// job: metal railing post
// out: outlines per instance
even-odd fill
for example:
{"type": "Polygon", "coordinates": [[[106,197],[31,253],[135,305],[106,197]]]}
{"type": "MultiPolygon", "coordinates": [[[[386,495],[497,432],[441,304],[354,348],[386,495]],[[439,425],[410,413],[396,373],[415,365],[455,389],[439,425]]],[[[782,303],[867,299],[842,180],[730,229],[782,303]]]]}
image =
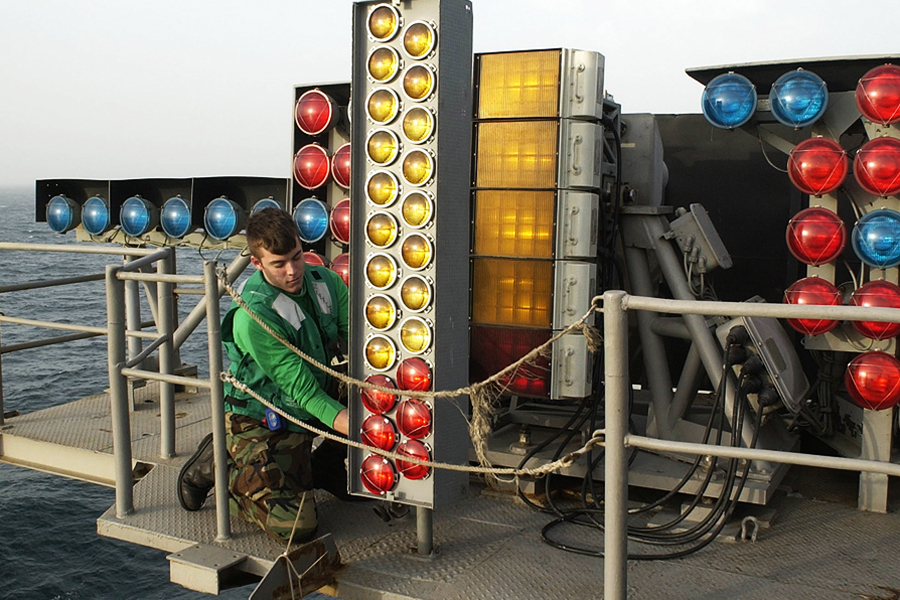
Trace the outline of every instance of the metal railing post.
{"type": "Polygon", "coordinates": [[[417,514],[417,551],[419,556],[430,556],[433,552],[433,510],[421,506],[416,508],[417,514]]]}
{"type": "MultiPolygon", "coordinates": [[[[140,282],[129,280],[124,282],[124,296],[125,318],[127,330],[136,331],[141,330],[140,282]]],[[[143,349],[143,341],[135,336],[126,336],[127,359],[132,359],[138,356],[143,349]]],[[[131,405],[133,411],[135,404],[135,389],[140,386],[137,381],[130,379],[127,383],[128,394],[131,405]]],[[[136,258],[127,256],[123,258],[125,267],[136,258]]]]}
{"type": "Polygon", "coordinates": [[[228,501],[229,497],[228,484],[228,472],[224,414],[224,385],[219,376],[224,367],[220,322],[219,289],[215,261],[204,261],[204,279],[206,295],[207,328],[209,349],[209,369],[211,413],[215,469],[215,490],[217,521],[217,541],[231,540],[228,501]]]}
{"type": "MultiPolygon", "coordinates": [[[[157,330],[164,340],[158,350],[159,373],[169,375],[174,374],[174,344],[172,338],[175,326],[173,296],[172,292],[173,284],[163,281],[156,283],[157,301],[157,330]]],[[[160,442],[160,456],[164,459],[175,457],[175,387],[172,383],[160,382],[160,411],[161,419],[160,442]]],[[[157,262],[157,273],[162,275],[169,274],[170,261],[164,259],[157,262]]]]}
{"type": "Polygon", "coordinates": [[[116,518],[123,518],[133,512],[132,456],[128,389],[127,380],[121,371],[126,361],[125,282],[118,278],[119,267],[115,265],[106,265],[106,278],[108,355],[109,391],[111,410],[111,424],[115,465],[116,518]]]}
{"type": "Polygon", "coordinates": [[[627,493],[628,483],[625,438],[628,432],[628,411],[629,385],[627,365],[628,357],[628,347],[627,317],[624,307],[625,291],[609,291],[603,294],[605,388],[605,449],[604,466],[605,470],[604,557],[604,600],[625,600],[627,596],[627,493]]]}
{"type": "MultiPolygon", "coordinates": [[[[3,378],[2,369],[2,354],[0,354],[0,426],[4,426],[4,410],[5,412],[4,403],[3,378]]],[[[2,445],[0,445],[0,457],[3,453],[2,445]]],[[[0,348],[2,348],[2,337],[0,337],[0,348]]]]}

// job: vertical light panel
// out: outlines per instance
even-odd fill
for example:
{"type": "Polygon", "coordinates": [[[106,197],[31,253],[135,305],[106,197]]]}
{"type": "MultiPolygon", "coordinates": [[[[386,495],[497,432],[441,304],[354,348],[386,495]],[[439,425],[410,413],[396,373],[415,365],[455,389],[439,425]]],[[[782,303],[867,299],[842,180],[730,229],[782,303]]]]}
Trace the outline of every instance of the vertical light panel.
{"type": "MultiPolygon", "coordinates": [[[[354,241],[350,249],[351,287],[351,318],[350,371],[353,376],[399,389],[392,402],[380,402],[367,395],[351,394],[351,437],[374,447],[393,450],[410,457],[462,464],[468,461],[469,438],[464,417],[466,400],[416,400],[403,395],[403,390],[447,390],[468,384],[469,195],[471,131],[471,3],[464,0],[411,0],[403,2],[370,2],[354,4],[352,103],[351,231],[354,241]]],[[[464,474],[429,470],[401,460],[385,460],[370,452],[350,451],[350,492],[431,508],[466,495],[468,482],[464,474]]]]}

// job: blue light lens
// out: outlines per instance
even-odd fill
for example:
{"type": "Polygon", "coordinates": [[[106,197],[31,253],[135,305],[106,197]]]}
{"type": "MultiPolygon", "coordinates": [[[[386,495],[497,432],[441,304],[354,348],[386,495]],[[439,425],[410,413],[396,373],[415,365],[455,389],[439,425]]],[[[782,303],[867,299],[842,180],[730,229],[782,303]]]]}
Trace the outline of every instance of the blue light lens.
{"type": "Polygon", "coordinates": [[[855,225],[852,236],[852,244],[854,251],[863,262],[871,267],[884,269],[900,265],[900,215],[897,211],[886,209],[879,209],[870,212],[863,216],[855,225]]]}
{"type": "Polygon", "coordinates": [[[284,210],[284,207],[278,202],[272,198],[266,198],[258,201],[253,207],[251,211],[251,214],[255,213],[266,208],[276,208],[280,210],[284,210]]]}
{"type": "Polygon", "coordinates": [[[110,229],[110,211],[108,202],[103,198],[99,196],[93,196],[86,201],[82,208],[82,214],[81,218],[84,229],[91,235],[101,235],[110,229]]]}
{"type": "Polygon", "coordinates": [[[725,129],[733,129],[745,124],[752,116],[757,106],[757,94],[754,86],[745,76],[730,72],[715,77],[705,88],[702,95],[702,110],[705,117],[712,125],[725,129]]]}
{"type": "Polygon", "coordinates": [[[57,195],[50,200],[46,206],[46,219],[49,226],[53,231],[62,234],[66,233],[78,225],[78,205],[72,200],[63,195],[57,195]]]}
{"type": "Polygon", "coordinates": [[[162,213],[160,218],[162,230],[170,237],[175,238],[182,238],[193,230],[191,219],[191,209],[187,202],[180,196],[175,196],[167,200],[163,206],[162,213]]]}
{"type": "Polygon", "coordinates": [[[158,213],[155,206],[140,196],[133,196],[125,201],[122,206],[120,214],[120,222],[122,230],[129,236],[140,236],[148,232],[156,226],[158,218],[158,213]]]}
{"type": "Polygon", "coordinates": [[[204,226],[209,235],[218,240],[224,240],[238,233],[243,225],[244,219],[244,211],[237,203],[223,196],[214,200],[206,207],[204,217],[204,226]]]}
{"type": "Polygon", "coordinates": [[[770,93],[770,106],[772,114],[778,121],[785,125],[796,128],[804,127],[818,120],[826,110],[828,102],[828,94],[825,82],[815,74],[801,69],[786,73],[778,78],[772,86],[770,93]]]}
{"type": "Polygon", "coordinates": [[[293,218],[298,228],[301,240],[306,243],[313,243],[319,240],[324,236],[328,229],[328,211],[325,205],[317,199],[313,198],[307,198],[300,202],[294,212],[293,218]]]}

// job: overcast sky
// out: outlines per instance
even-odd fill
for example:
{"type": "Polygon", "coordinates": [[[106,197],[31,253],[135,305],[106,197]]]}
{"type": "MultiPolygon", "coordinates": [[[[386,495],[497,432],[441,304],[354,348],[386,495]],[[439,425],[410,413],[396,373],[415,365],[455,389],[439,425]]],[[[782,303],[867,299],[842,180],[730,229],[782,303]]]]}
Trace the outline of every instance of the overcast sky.
{"type": "MultiPolygon", "coordinates": [[[[0,0],[0,185],[31,185],[35,179],[71,177],[91,178],[174,177],[225,175],[290,176],[293,85],[350,80],[351,0],[0,0]]],[[[899,0],[872,0],[857,5],[846,0],[791,1],[607,0],[473,0],[475,52],[537,48],[566,47],[600,51],[606,58],[605,86],[626,112],[698,113],[701,86],[684,74],[685,68],[761,61],[854,55],[890,55],[900,53],[895,30],[900,14],[899,0]]]]}

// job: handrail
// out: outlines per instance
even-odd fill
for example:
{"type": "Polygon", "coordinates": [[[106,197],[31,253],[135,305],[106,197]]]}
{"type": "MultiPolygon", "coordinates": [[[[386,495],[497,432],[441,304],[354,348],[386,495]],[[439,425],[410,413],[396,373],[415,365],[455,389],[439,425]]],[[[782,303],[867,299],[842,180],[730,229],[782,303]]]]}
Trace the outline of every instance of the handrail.
{"type": "Polygon", "coordinates": [[[56,253],[97,254],[102,255],[125,256],[144,256],[152,254],[158,250],[151,248],[119,247],[103,246],[92,246],[44,244],[40,244],[13,242],[0,242],[0,250],[45,252],[56,253]]]}

